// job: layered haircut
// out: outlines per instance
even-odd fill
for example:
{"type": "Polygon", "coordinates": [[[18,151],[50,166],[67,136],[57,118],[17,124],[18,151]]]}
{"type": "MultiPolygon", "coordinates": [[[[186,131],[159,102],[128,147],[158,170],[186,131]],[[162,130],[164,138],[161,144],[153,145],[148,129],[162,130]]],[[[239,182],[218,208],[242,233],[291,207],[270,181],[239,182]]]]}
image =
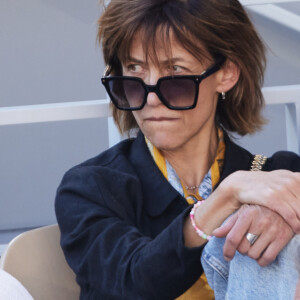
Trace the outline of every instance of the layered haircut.
{"type": "MultiPolygon", "coordinates": [[[[162,44],[167,54],[170,58],[171,33],[180,45],[200,61],[207,59],[213,60],[223,56],[235,64],[240,68],[240,76],[238,82],[231,90],[227,92],[225,101],[219,100],[216,115],[216,121],[226,130],[243,135],[257,131],[264,122],[261,112],[264,102],[261,90],[266,62],[265,47],[244,9],[238,0],[111,0],[105,8],[103,13],[98,22],[98,41],[102,46],[105,63],[110,66],[112,75],[122,75],[122,64],[129,60],[131,47],[134,38],[139,32],[146,59],[151,59],[158,62],[155,50],[158,43],[162,44]]],[[[121,133],[125,132],[138,127],[132,113],[128,111],[121,111],[112,105],[113,117],[121,133]]]]}

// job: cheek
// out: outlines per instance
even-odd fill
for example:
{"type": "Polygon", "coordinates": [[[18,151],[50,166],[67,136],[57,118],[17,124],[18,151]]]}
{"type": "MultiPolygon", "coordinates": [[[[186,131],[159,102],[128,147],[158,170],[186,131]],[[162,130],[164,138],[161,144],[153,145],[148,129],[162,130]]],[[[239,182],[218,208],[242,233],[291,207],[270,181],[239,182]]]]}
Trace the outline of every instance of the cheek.
{"type": "Polygon", "coordinates": [[[193,110],[187,112],[184,118],[184,126],[188,128],[188,129],[192,131],[196,131],[201,130],[201,129],[208,121],[210,124],[214,123],[217,103],[218,99],[218,95],[214,96],[210,95],[206,95],[202,94],[204,95],[199,95],[197,105],[193,110]]]}
{"type": "Polygon", "coordinates": [[[200,114],[205,114],[205,112],[209,114],[213,110],[214,112],[218,101],[218,99],[219,95],[213,87],[214,86],[203,86],[201,87],[201,84],[200,86],[198,98],[197,105],[195,109],[199,111],[200,114]]]}
{"type": "MultiPolygon", "coordinates": [[[[198,118],[204,118],[204,119],[210,115],[215,111],[218,99],[218,98],[217,94],[214,98],[212,95],[199,95],[197,105],[193,113],[198,116],[198,118]]],[[[197,117],[193,114],[193,118],[195,118],[197,117]]],[[[192,119],[192,116],[190,116],[191,117],[192,119]]]]}
{"type": "Polygon", "coordinates": [[[212,76],[205,79],[201,82],[199,86],[199,90],[198,101],[204,100],[207,101],[213,101],[214,97],[218,94],[217,91],[217,81],[213,74],[212,76]]]}
{"type": "Polygon", "coordinates": [[[141,123],[140,112],[138,111],[132,111],[133,116],[137,123],[140,128],[141,126],[140,121],[141,123]]]}

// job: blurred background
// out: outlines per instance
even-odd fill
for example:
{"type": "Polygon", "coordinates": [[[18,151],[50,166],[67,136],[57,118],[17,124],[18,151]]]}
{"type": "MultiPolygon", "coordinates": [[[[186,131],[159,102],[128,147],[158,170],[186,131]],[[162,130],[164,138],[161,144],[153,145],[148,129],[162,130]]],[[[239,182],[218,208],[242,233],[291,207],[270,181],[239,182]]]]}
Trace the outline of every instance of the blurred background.
{"type": "MultiPolygon", "coordinates": [[[[77,0],[0,0],[0,109],[6,107],[94,100],[107,98],[99,80],[104,68],[100,49],[96,43],[97,20],[102,11],[98,0],[81,1],[77,0]]],[[[109,144],[108,133],[108,123],[106,118],[91,119],[43,123],[0,126],[0,248],[17,234],[31,228],[56,223],[54,211],[54,201],[56,189],[66,170],[108,148],[109,144]]],[[[265,87],[300,84],[300,1],[266,4],[246,7],[268,48],[268,64],[265,80],[265,87]]],[[[256,154],[271,155],[274,151],[287,149],[285,110],[284,105],[268,105],[264,113],[269,122],[262,132],[250,137],[236,137],[237,142],[256,154]]]]}

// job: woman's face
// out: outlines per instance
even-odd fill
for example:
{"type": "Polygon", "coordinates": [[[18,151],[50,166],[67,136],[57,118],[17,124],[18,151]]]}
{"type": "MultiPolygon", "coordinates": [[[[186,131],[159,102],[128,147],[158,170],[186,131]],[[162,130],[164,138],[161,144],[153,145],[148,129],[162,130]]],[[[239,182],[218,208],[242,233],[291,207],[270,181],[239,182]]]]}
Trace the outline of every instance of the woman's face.
{"type": "MultiPolygon", "coordinates": [[[[193,146],[195,142],[198,143],[210,137],[215,127],[215,115],[218,98],[217,86],[218,84],[218,71],[202,81],[199,87],[199,93],[197,105],[194,109],[178,111],[169,109],[163,104],[155,93],[149,93],[146,104],[142,110],[132,112],[141,130],[144,134],[157,148],[167,151],[177,150],[183,147],[193,146]]],[[[214,63],[214,61],[201,62],[198,60],[173,39],[171,39],[171,50],[172,56],[170,60],[162,47],[156,50],[159,62],[159,66],[150,60],[147,63],[144,53],[138,34],[132,43],[129,61],[123,64],[123,75],[139,77],[148,85],[155,85],[160,77],[170,75],[199,75],[214,63]]]]}

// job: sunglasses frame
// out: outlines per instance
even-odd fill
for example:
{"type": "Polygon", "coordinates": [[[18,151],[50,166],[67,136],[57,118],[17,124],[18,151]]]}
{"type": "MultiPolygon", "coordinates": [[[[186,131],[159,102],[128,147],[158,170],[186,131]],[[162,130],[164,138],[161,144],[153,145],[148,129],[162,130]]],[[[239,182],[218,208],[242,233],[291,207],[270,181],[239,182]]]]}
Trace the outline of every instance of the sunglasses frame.
{"type": "Polygon", "coordinates": [[[128,111],[135,111],[143,109],[143,108],[147,102],[147,98],[149,93],[154,92],[158,97],[163,104],[168,108],[174,110],[187,110],[192,109],[196,107],[199,93],[199,86],[202,81],[203,80],[216,72],[221,69],[222,66],[226,59],[225,58],[221,58],[218,60],[206,70],[199,75],[179,75],[160,77],[155,85],[149,85],[145,84],[143,80],[139,77],[127,76],[108,76],[110,71],[110,67],[108,65],[105,70],[105,76],[101,77],[101,81],[105,88],[111,100],[116,107],[121,110],[128,111]],[[163,81],[171,80],[172,79],[188,79],[193,81],[195,85],[195,97],[192,105],[186,106],[173,106],[168,103],[160,91],[160,87],[163,81]],[[111,92],[109,86],[109,82],[117,79],[130,80],[135,81],[140,83],[144,90],[144,96],[143,101],[141,105],[137,107],[120,107],[111,92]]]}

